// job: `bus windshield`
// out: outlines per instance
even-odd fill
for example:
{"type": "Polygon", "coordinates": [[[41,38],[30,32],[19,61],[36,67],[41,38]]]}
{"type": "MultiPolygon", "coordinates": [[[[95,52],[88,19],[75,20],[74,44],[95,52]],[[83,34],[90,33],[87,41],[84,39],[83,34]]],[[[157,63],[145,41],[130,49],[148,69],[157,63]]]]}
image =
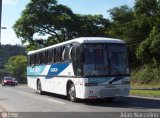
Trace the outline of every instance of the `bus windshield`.
{"type": "Polygon", "coordinates": [[[126,46],[123,44],[85,44],[84,47],[84,57],[83,68],[83,72],[84,76],[97,76],[114,75],[122,75],[126,74],[126,70],[128,66],[127,57],[126,46]]]}

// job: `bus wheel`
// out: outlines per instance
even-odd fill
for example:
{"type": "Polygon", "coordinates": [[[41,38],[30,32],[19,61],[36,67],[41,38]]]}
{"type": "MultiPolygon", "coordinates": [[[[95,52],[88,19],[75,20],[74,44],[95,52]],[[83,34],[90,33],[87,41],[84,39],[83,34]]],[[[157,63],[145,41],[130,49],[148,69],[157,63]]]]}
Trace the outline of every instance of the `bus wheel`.
{"type": "Polygon", "coordinates": [[[68,93],[68,98],[71,100],[69,101],[76,102],[76,93],[74,84],[72,84],[69,86],[68,93]]]}
{"type": "Polygon", "coordinates": [[[39,94],[42,95],[43,95],[43,93],[40,80],[37,82],[37,89],[39,94]]]}

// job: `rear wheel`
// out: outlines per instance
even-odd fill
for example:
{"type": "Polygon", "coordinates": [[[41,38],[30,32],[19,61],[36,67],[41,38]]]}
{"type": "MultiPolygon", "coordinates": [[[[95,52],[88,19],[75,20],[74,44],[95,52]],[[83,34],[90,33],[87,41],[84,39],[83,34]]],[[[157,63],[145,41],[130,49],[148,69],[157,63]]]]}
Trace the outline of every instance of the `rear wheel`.
{"type": "Polygon", "coordinates": [[[70,101],[75,102],[77,101],[76,97],[76,93],[74,84],[72,84],[69,86],[68,93],[68,97],[70,101]]]}
{"type": "Polygon", "coordinates": [[[37,89],[39,94],[41,95],[45,94],[44,93],[42,90],[41,82],[39,80],[37,83],[37,89]]]}

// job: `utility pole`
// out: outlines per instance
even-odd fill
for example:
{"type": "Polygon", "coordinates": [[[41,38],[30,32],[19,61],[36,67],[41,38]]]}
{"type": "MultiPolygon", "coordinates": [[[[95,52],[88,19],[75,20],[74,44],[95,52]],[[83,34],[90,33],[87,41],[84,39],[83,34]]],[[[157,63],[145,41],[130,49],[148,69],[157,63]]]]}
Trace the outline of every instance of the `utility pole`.
{"type": "Polygon", "coordinates": [[[2,10],[2,0],[0,0],[0,46],[1,44],[1,22],[2,10]]]}

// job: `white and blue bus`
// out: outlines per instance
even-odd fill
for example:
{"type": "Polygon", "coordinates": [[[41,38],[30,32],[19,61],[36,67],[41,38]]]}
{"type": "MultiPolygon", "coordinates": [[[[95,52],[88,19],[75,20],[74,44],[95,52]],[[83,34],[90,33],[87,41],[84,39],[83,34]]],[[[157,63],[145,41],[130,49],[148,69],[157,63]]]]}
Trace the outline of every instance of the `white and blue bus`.
{"type": "Polygon", "coordinates": [[[130,89],[130,84],[129,69],[128,64],[127,51],[125,43],[123,40],[109,38],[91,37],[83,37],[74,39],[54,45],[48,47],[33,51],[28,52],[27,76],[28,86],[32,88],[38,90],[39,94],[43,94],[45,92],[49,92],[67,96],[70,100],[74,102],[78,99],[88,99],[107,98],[111,100],[118,96],[128,96],[130,89]]]}

